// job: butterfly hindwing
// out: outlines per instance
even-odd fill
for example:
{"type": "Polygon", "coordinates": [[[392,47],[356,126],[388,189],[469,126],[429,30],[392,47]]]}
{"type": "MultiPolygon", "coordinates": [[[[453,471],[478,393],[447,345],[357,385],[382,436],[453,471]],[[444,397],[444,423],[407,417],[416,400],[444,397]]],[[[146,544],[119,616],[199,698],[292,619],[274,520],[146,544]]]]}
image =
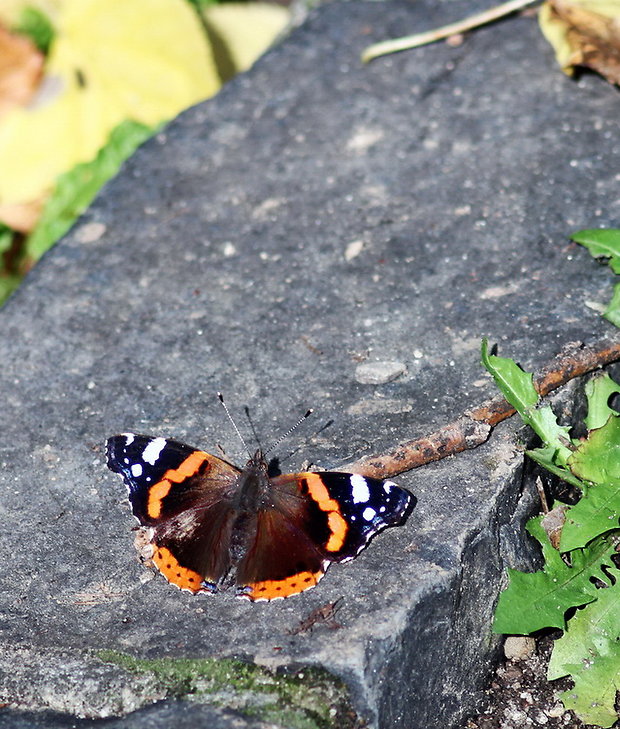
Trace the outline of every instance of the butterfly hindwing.
{"type": "Polygon", "coordinates": [[[381,529],[402,524],[416,502],[412,495],[392,482],[367,478],[359,475],[336,472],[287,474],[271,479],[272,504],[258,513],[254,541],[238,568],[237,581],[239,595],[254,600],[268,600],[291,595],[313,587],[322,577],[330,563],[346,561],[356,556],[381,529]]]}

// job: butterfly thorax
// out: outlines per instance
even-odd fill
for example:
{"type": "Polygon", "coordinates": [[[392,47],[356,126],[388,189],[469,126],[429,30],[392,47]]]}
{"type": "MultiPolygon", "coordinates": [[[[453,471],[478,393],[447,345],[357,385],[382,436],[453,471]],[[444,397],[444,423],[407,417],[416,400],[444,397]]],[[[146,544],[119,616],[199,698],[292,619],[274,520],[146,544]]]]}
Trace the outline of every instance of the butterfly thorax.
{"type": "Polygon", "coordinates": [[[266,462],[260,449],[247,463],[238,477],[236,484],[236,491],[232,505],[236,515],[232,527],[230,537],[229,552],[232,565],[236,565],[243,559],[254,540],[258,514],[260,510],[268,507],[270,501],[269,496],[270,486],[266,462]]]}
{"type": "Polygon", "coordinates": [[[253,457],[248,461],[238,478],[236,486],[236,491],[233,504],[235,509],[240,515],[247,514],[255,514],[262,508],[266,507],[269,503],[270,482],[267,469],[267,464],[261,451],[257,450],[253,457]]]}

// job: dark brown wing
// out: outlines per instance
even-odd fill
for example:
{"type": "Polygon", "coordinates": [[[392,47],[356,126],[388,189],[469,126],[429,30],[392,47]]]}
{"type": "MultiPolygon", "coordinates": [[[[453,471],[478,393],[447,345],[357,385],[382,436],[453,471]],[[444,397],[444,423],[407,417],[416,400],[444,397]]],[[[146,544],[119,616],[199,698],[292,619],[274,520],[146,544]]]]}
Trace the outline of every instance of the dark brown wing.
{"type": "Polygon", "coordinates": [[[295,594],[314,586],[320,579],[331,562],[346,561],[356,556],[378,532],[387,527],[403,524],[415,503],[415,498],[408,492],[392,482],[368,478],[355,474],[327,472],[288,474],[271,479],[271,506],[258,511],[255,539],[240,563],[237,572],[238,595],[254,600],[269,600],[295,594]]]}
{"type": "Polygon", "coordinates": [[[212,591],[230,567],[230,535],[234,517],[231,500],[240,470],[221,459],[173,440],[128,433],[109,438],[107,445],[108,467],[121,474],[129,490],[129,497],[134,514],[142,525],[153,528],[153,561],[168,580],[179,587],[193,592],[212,591]]]}

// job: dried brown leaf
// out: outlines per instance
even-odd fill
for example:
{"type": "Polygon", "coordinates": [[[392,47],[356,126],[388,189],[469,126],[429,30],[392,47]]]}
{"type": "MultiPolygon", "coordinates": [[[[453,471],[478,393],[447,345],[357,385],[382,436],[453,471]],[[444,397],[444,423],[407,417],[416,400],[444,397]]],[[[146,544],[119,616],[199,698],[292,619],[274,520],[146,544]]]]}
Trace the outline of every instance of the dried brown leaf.
{"type": "Polygon", "coordinates": [[[0,26],[0,117],[15,106],[25,106],[30,100],[38,87],[42,76],[44,59],[43,55],[28,38],[8,32],[4,27],[0,26]]]}
{"type": "Polygon", "coordinates": [[[42,212],[43,206],[47,200],[47,196],[42,196],[36,200],[22,203],[8,203],[0,206],[0,222],[6,225],[16,231],[26,234],[32,231],[36,225],[42,212]]]}
{"type": "Polygon", "coordinates": [[[555,549],[559,549],[562,530],[566,519],[566,512],[569,507],[564,504],[560,504],[544,515],[541,524],[547,534],[552,545],[555,549]]]}
{"type": "Polygon", "coordinates": [[[611,17],[592,10],[585,4],[579,4],[565,0],[550,0],[548,4],[550,11],[550,21],[562,24],[564,29],[565,41],[568,45],[569,54],[564,65],[586,67],[600,74],[611,83],[620,85],[620,2],[617,15],[611,17]]]}

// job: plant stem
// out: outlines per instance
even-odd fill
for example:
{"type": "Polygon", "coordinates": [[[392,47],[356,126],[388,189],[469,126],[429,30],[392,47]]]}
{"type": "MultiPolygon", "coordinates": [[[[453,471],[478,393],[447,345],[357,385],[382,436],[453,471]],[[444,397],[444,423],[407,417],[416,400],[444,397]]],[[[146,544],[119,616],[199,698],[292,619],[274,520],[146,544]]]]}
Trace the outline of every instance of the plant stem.
{"type": "Polygon", "coordinates": [[[509,0],[509,1],[451,24],[430,31],[377,43],[367,47],[362,54],[361,59],[364,64],[380,56],[414,48],[464,32],[499,19],[538,1],[536,0],[509,0]]]}

